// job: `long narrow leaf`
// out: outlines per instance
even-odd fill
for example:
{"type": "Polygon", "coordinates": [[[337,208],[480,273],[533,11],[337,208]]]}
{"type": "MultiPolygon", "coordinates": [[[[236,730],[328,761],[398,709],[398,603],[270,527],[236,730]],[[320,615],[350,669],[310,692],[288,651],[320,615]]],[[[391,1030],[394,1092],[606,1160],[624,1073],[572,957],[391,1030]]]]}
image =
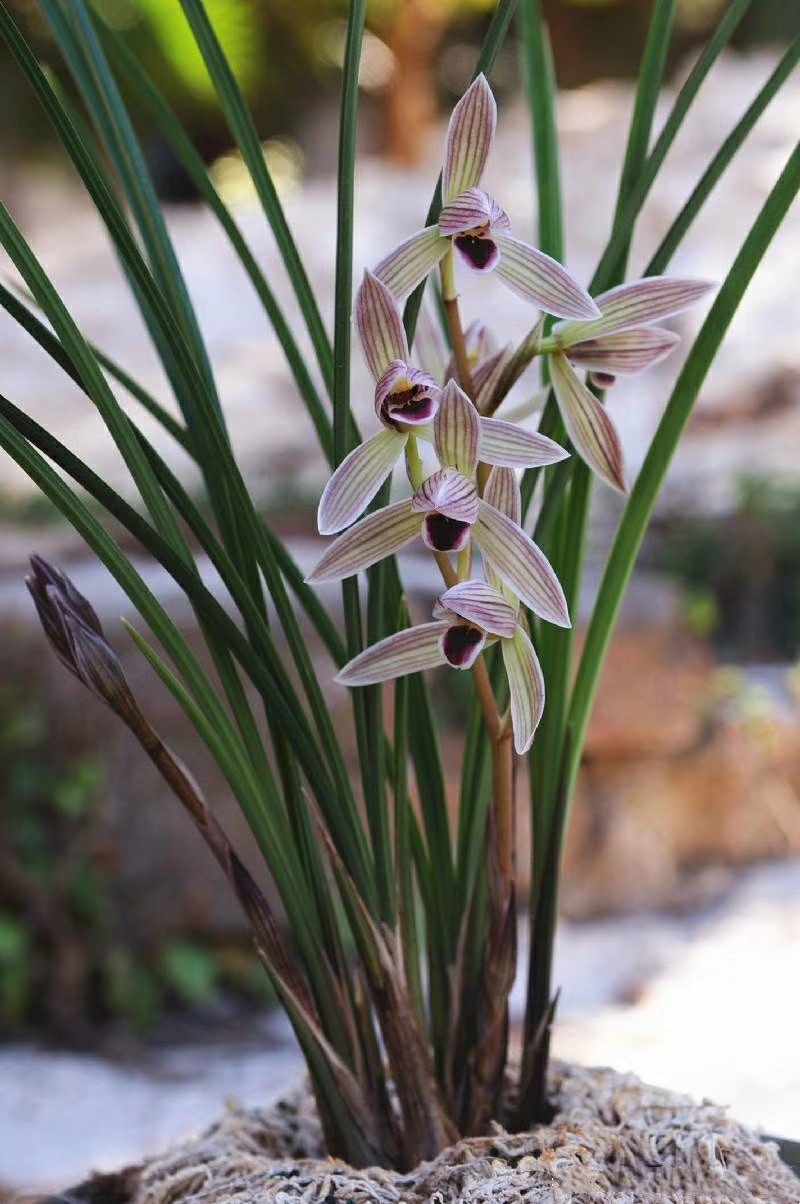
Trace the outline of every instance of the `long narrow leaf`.
{"type": "Polygon", "coordinates": [[[323,451],[330,464],[334,465],[331,421],[325,410],[304,358],[274,293],[238,225],[216,189],[203,160],[165,98],[121,39],[113,39],[112,51],[135,95],[157,124],[203,199],[219,222],[250,279],[281,346],[288,365],[314,425],[323,451]]]}
{"type": "Polygon", "coordinates": [[[194,310],[145,161],[117,86],[104,55],[84,0],[70,0],[66,6],[62,0],[42,0],[42,8],[57,35],[62,50],[67,56],[73,74],[100,132],[138,226],[154,277],[179,322],[212,398],[217,421],[225,428],[215,387],[213,374],[194,310]],[[68,36],[70,25],[75,38],[68,36]]]}
{"type": "Polygon", "coordinates": [[[570,763],[570,793],[578,767],[591,705],[595,694],[602,662],[625,589],[664,475],[707,373],[748,286],[777,230],[800,190],[800,144],[792,153],[751,228],[715,300],[682,370],[627,504],[610,553],[589,627],[570,705],[570,725],[575,734],[570,763]]]}
{"type": "Polygon", "coordinates": [[[702,84],[719,56],[729,42],[750,6],[753,0],[733,0],[723,14],[713,34],[680,90],[672,109],[619,214],[610,240],[593,277],[589,292],[596,293],[604,291],[621,278],[621,269],[630,233],[647,196],[702,84]]]}
{"type": "MultiPolygon", "coordinates": [[[[625,207],[640,177],[647,155],[655,112],[663,81],[664,72],[677,6],[677,0],[656,0],[649,26],[647,40],[640,66],[633,113],[619,185],[613,224],[614,231],[621,225],[625,207]]],[[[627,245],[621,247],[616,260],[616,276],[621,280],[625,273],[630,245],[633,234],[633,225],[625,223],[628,229],[627,245]]]]}
{"type": "MultiPolygon", "coordinates": [[[[38,319],[29,306],[12,291],[0,283],[0,304],[19,326],[27,332],[56,364],[63,369],[80,388],[84,387],[79,371],[51,330],[38,319]]],[[[185,451],[189,452],[188,437],[180,424],[162,405],[119,365],[109,358],[95,345],[89,342],[88,346],[91,353],[102,367],[158,422],[185,451]]]]}
{"type": "Polygon", "coordinates": [[[331,348],[312,289],[292,236],[265,160],[258,134],[249,111],[201,0],[179,0],[207,69],[214,84],[221,107],[252,179],[264,211],[272,230],[306,324],[326,387],[332,388],[333,372],[331,348]]]}
{"type": "Polygon", "coordinates": [[[767,80],[722,144],[663,238],[644,271],[643,275],[662,275],[703,206],[762,114],[790,77],[800,61],[800,35],[792,42],[767,80]]]}
{"type": "Polygon", "coordinates": [[[0,241],[51,323],[85,389],[98,409],[132,476],[160,532],[172,546],[188,559],[185,540],[131,429],[131,425],[110,388],[95,358],[60,297],[28,244],[18,230],[5,207],[0,204],[0,241]]]}

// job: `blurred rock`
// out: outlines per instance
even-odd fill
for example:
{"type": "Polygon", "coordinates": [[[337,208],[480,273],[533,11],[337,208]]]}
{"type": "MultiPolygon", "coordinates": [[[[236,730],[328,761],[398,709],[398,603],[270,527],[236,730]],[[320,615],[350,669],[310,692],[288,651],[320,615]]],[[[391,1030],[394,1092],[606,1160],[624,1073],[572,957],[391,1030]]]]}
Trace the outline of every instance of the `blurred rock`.
{"type": "Polygon", "coordinates": [[[794,705],[766,693],[741,673],[728,682],[713,665],[708,647],[676,627],[623,629],[611,645],[589,733],[565,857],[563,903],[565,914],[581,917],[640,908],[689,908],[707,902],[726,888],[731,868],[800,850],[800,713],[794,705]]]}

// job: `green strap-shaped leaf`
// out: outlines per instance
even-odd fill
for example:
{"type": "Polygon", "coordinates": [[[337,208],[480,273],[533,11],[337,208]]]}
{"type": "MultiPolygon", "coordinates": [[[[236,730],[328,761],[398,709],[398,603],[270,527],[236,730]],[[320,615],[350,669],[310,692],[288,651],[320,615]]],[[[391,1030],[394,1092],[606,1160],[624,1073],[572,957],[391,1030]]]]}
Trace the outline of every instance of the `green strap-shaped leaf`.
{"type": "Polygon", "coordinates": [[[247,106],[217,38],[201,0],[179,0],[215,88],[223,112],[248,170],[273,233],[305,321],[326,387],[332,388],[333,370],[331,348],[308,277],[299,255],[263,155],[260,139],[247,106]]]}
{"type": "Polygon", "coordinates": [[[224,423],[210,363],[192,304],[144,158],[114,78],[104,55],[84,0],[42,0],[42,8],[52,28],[104,143],[140,232],[154,277],[177,319],[213,400],[216,419],[224,430],[224,423]]]}
{"type": "Polygon", "coordinates": [[[633,228],[646,198],[702,84],[719,56],[725,48],[751,5],[752,0],[731,0],[707,44],[684,83],[651,152],[642,165],[637,179],[631,185],[627,198],[622,205],[615,221],[612,236],[593,277],[590,290],[594,294],[605,290],[621,279],[625,253],[633,228]]]}
{"type": "Polygon", "coordinates": [[[588,630],[583,653],[571,700],[569,717],[575,736],[570,765],[570,792],[578,766],[590,710],[604,656],[617,614],[663,478],[701,387],[745,292],[771,241],[800,190],[800,148],[799,144],[792,153],[751,228],[715,300],[681,372],[626,507],[609,556],[588,630]]]}
{"type": "Polygon", "coordinates": [[[698,181],[686,202],[666,233],[644,271],[645,276],[663,274],[698,214],[758,120],[792,74],[800,61],[800,37],[797,37],[785,52],[778,64],[743,115],[733,128],[698,181]]]}
{"type": "Polygon", "coordinates": [[[113,39],[112,48],[114,56],[138,100],[151,115],[230,241],[261,302],[280,344],[296,384],[308,410],[327,460],[333,466],[333,443],[331,423],[305,361],[277,299],[238,225],[217,191],[203,161],[174,112],[137,59],[120,39],[113,39]]]}

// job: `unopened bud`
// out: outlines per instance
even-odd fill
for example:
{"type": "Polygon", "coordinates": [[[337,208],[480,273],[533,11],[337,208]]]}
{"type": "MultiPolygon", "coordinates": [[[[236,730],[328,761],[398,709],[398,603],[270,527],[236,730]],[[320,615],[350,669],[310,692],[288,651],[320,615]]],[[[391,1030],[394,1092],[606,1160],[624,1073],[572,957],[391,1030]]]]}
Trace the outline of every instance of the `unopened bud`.
{"type": "Polygon", "coordinates": [[[120,661],[107,643],[70,610],[64,610],[62,618],[64,629],[68,638],[75,671],[82,682],[126,722],[139,713],[138,709],[126,679],[120,661]]]}
{"type": "Polygon", "coordinates": [[[32,574],[26,578],[26,583],[36,606],[39,617],[48,640],[61,661],[83,684],[127,722],[139,714],[138,709],[118,659],[105,640],[101,624],[92,606],[64,573],[35,554],[31,559],[32,574]]]}

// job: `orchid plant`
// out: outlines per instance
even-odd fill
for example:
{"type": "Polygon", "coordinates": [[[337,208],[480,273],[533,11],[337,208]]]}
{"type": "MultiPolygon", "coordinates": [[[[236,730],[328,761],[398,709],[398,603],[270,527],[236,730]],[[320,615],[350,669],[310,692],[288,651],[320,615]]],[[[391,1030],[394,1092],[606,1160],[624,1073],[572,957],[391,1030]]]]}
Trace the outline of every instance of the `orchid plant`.
{"type": "Polygon", "coordinates": [[[709,283],[669,277],[669,261],[751,128],[799,60],[795,41],[728,135],[638,279],[624,282],[636,219],[699,88],[751,3],[733,0],[684,83],[656,141],[650,136],[676,4],[654,0],[612,230],[593,281],[585,289],[565,270],[552,65],[538,0],[499,0],[472,80],[449,120],[441,178],[425,223],[364,273],[353,300],[355,130],[365,0],[350,1],[342,87],[333,338],[328,333],[244,101],[202,0],[179,0],[286,267],[311,358],[188,135],[142,65],[84,0],[38,0],[83,111],[40,66],[7,8],[0,9],[0,33],[44,108],[106,228],[163,368],[179,417],[84,335],[10,213],[0,205],[0,238],[17,275],[0,286],[0,306],[83,391],[119,447],[137,495],[133,504],[33,418],[0,394],[0,445],[60,509],[125,589],[160,648],[131,626],[131,638],[214,754],[249,823],[286,912],[280,923],[190,773],[150,724],[94,611],[61,571],[35,556],[28,584],[49,641],[65,666],[123,721],[181,803],[220,866],[252,926],[256,947],[303,1049],[330,1153],[360,1165],[412,1166],[463,1134],[486,1133],[493,1121],[520,1128],[548,1116],[546,1071],[556,998],[551,973],[560,855],[589,713],[614,619],[669,460],[737,306],[800,186],[800,149],[791,154],[711,303],[639,472],[631,475],[603,395],[619,375],[643,372],[677,347],[677,335],[659,324],[709,296],[709,283]],[[232,245],[276,334],[331,471],[319,504],[320,557],[307,578],[259,509],[234,454],[210,356],[128,112],[126,95],[158,126],[232,245]],[[518,7],[523,68],[534,137],[539,247],[512,237],[508,215],[481,186],[497,124],[491,69],[518,7]],[[516,1069],[510,1078],[508,997],[517,971],[515,861],[518,762],[529,764],[532,846],[527,1005],[516,1069]],[[591,485],[624,495],[621,517],[579,658],[573,645],[591,485]],[[441,666],[463,670],[471,687],[460,786],[449,801],[427,673],[441,666]],[[499,347],[481,316],[464,325],[457,282],[462,272],[497,276],[534,315],[521,342],[499,347]],[[176,580],[192,607],[214,671],[204,667],[99,514],[122,526],[176,580]],[[198,505],[119,397],[123,393],[157,420],[199,469],[208,504],[198,505]],[[406,597],[395,553],[420,538],[442,581],[425,606],[406,597]],[[350,404],[351,319],[372,377],[377,428],[360,438],[350,404]],[[359,774],[354,782],[328,702],[340,687],[349,687],[359,774]],[[341,579],[344,638],[315,587],[341,579]],[[210,560],[226,593],[221,601],[202,577],[198,549],[210,560]],[[508,396],[519,381],[533,401],[515,406],[508,396]],[[309,629],[334,664],[321,671],[309,629]]]}

